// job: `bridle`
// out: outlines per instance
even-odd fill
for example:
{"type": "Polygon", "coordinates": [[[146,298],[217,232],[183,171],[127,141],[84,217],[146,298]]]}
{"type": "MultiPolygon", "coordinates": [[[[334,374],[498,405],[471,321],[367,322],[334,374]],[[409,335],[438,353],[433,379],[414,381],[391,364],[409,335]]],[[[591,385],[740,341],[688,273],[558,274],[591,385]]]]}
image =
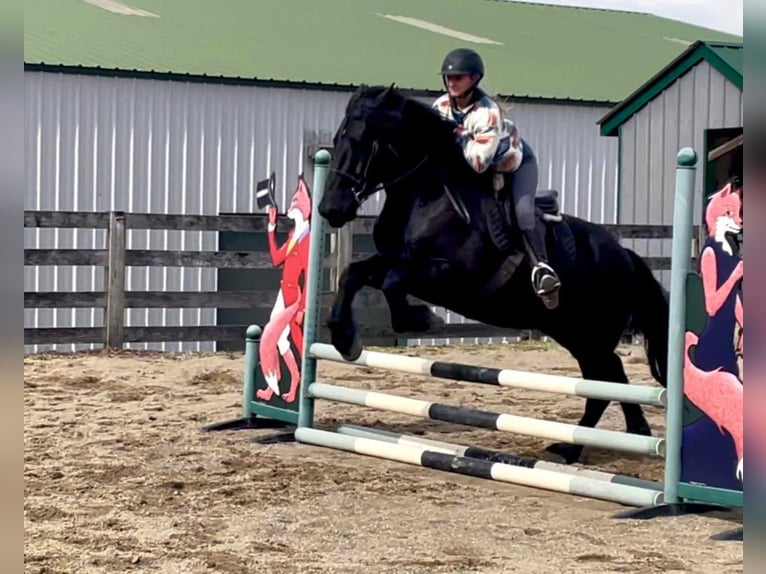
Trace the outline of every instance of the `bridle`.
{"type": "MultiPolygon", "coordinates": [[[[373,187],[368,182],[369,178],[368,173],[374,160],[380,151],[381,145],[377,137],[372,143],[369,156],[360,177],[346,171],[334,168],[330,168],[331,171],[351,181],[353,184],[351,188],[354,198],[359,206],[372,195],[382,189],[388,189],[400,183],[413,175],[425,165],[429,159],[429,154],[427,154],[413,165],[400,174],[388,181],[379,183],[373,187]]],[[[391,154],[395,159],[399,160],[401,156],[390,142],[386,142],[384,146],[391,154]]]]}
{"type": "MultiPolygon", "coordinates": [[[[347,171],[331,168],[329,169],[338,175],[349,179],[354,185],[350,188],[358,205],[361,206],[364,201],[379,190],[391,188],[413,175],[429,161],[429,155],[427,154],[412,166],[399,175],[388,181],[382,182],[373,187],[368,182],[368,173],[373,161],[378,153],[380,148],[379,140],[374,140],[371,148],[371,152],[360,177],[355,176],[347,171]]],[[[396,151],[392,144],[386,142],[385,146],[395,158],[399,159],[400,155],[396,151]]]]}
{"type": "MultiPolygon", "coordinates": [[[[428,162],[430,155],[426,154],[412,166],[400,174],[388,181],[379,183],[376,187],[371,187],[368,182],[368,173],[373,161],[378,154],[381,146],[378,137],[371,144],[371,151],[360,176],[355,176],[347,171],[335,168],[328,169],[352,182],[351,191],[358,207],[362,205],[365,200],[381,189],[389,189],[408,178],[412,176],[428,162]]],[[[442,184],[443,190],[457,213],[466,224],[471,224],[471,217],[464,203],[446,184],[442,184]]],[[[386,142],[385,146],[394,158],[398,160],[402,157],[390,142],[386,142]]]]}

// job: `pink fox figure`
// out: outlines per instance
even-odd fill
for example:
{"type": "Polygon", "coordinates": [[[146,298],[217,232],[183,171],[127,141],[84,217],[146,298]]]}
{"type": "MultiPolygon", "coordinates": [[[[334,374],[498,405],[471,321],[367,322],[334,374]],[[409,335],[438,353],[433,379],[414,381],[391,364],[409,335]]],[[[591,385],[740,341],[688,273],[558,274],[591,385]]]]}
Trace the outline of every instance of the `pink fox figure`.
{"type": "Polygon", "coordinates": [[[735,294],[735,300],[730,302],[730,297],[735,287],[743,279],[743,261],[734,255],[732,246],[727,238],[727,234],[737,234],[742,231],[743,225],[741,214],[742,203],[740,194],[731,183],[710,197],[706,210],[705,220],[708,231],[708,239],[701,255],[701,271],[705,293],[705,305],[708,316],[712,317],[717,315],[727,301],[734,304],[738,322],[742,327],[741,302],[738,294],[735,294]],[[724,254],[723,259],[736,260],[734,270],[727,275],[722,274],[727,271],[725,264],[719,271],[719,261],[724,254]]]}
{"type": "Polygon", "coordinates": [[[299,176],[297,187],[286,213],[287,217],[293,220],[295,226],[289,233],[286,241],[281,247],[277,247],[275,235],[277,216],[277,208],[272,205],[269,209],[268,240],[272,262],[275,267],[284,264],[279,292],[268,323],[264,328],[260,345],[260,363],[268,388],[258,390],[256,394],[257,398],[264,401],[269,401],[275,393],[280,394],[279,383],[281,378],[280,357],[284,360],[290,374],[290,382],[289,391],[280,397],[289,404],[295,400],[300,380],[299,360],[303,352],[303,337],[302,326],[305,307],[305,288],[301,289],[301,278],[305,284],[308,261],[310,230],[311,200],[308,188],[303,178],[299,176]],[[290,345],[290,338],[297,349],[298,357],[294,355],[290,345]]]}
{"type": "Polygon", "coordinates": [[[684,390],[687,397],[715,422],[720,432],[728,432],[733,440],[738,462],[736,473],[737,478],[743,480],[743,447],[744,421],[743,417],[744,405],[743,385],[737,376],[723,370],[704,371],[697,367],[689,358],[690,347],[696,346],[699,340],[698,336],[691,331],[687,331],[685,335],[684,390]]]}
{"type": "Polygon", "coordinates": [[[736,358],[744,355],[744,314],[741,296],[737,289],[743,278],[743,262],[735,253],[727,236],[740,233],[744,227],[741,212],[742,202],[740,193],[731,182],[721,190],[710,197],[705,214],[708,236],[701,254],[700,266],[705,298],[705,307],[708,318],[708,325],[700,336],[703,340],[702,347],[712,350],[714,344],[721,344],[715,355],[717,360],[721,359],[723,349],[731,348],[722,365],[733,373],[740,373],[736,358]],[[737,339],[736,347],[730,343],[737,339]]]}
{"type": "MultiPolygon", "coordinates": [[[[706,207],[705,220],[708,234],[700,258],[700,267],[707,321],[699,336],[692,332],[686,332],[686,353],[684,363],[684,390],[686,395],[717,427],[718,432],[727,431],[731,436],[738,466],[732,470],[738,480],[743,480],[743,388],[738,361],[744,350],[742,331],[744,316],[741,296],[738,287],[743,278],[743,262],[735,252],[728,236],[739,234],[743,227],[741,212],[742,201],[739,189],[730,183],[711,196],[706,207]],[[696,346],[693,363],[688,353],[691,346],[696,346]]],[[[685,432],[694,432],[698,442],[707,444],[714,438],[701,429],[706,426],[701,422],[693,431],[690,427],[685,432]]],[[[703,463],[689,461],[690,465],[703,463]]]]}

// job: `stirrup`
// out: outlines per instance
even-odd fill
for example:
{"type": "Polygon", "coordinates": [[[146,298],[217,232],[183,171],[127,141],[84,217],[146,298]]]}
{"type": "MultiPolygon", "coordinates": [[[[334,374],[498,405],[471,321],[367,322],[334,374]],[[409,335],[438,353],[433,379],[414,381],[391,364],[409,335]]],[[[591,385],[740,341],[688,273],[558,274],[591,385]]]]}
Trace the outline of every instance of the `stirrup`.
{"type": "Polygon", "coordinates": [[[536,295],[540,298],[548,309],[553,309],[558,307],[559,299],[559,290],[561,286],[561,282],[553,268],[544,262],[539,262],[533,269],[531,275],[532,285],[536,295]]]}

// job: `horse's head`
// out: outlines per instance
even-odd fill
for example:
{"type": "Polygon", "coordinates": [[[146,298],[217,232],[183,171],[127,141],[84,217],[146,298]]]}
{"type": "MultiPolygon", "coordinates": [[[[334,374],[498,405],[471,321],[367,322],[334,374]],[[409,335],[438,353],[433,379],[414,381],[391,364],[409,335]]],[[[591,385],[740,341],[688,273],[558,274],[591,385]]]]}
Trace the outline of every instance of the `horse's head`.
{"type": "Polygon", "coordinates": [[[318,208],[319,212],[332,227],[340,227],[356,217],[357,211],[365,199],[377,191],[380,185],[390,185],[408,174],[400,166],[406,159],[402,157],[401,133],[399,129],[408,100],[393,87],[363,87],[356,91],[349,100],[344,117],[333,139],[333,157],[323,195],[318,208]]]}

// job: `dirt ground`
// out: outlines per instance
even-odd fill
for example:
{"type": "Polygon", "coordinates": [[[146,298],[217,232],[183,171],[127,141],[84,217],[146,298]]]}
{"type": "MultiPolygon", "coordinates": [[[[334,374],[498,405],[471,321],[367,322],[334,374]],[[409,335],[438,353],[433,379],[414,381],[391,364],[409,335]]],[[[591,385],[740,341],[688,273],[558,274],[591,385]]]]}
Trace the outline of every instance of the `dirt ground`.
{"type": "MultiPolygon", "coordinates": [[[[243,359],[237,354],[186,355],[126,352],[111,357],[100,354],[29,356],[25,357],[25,572],[50,573],[162,572],[167,573],[472,573],[673,573],[716,574],[742,572],[743,543],[711,541],[709,536],[738,527],[741,514],[692,515],[643,521],[615,518],[625,506],[465,476],[295,443],[260,445],[250,439],[281,431],[261,430],[203,433],[201,427],[240,416],[243,359]]],[[[318,373],[321,380],[335,379],[349,386],[378,389],[458,405],[576,423],[584,399],[421,378],[322,362],[318,373]]],[[[316,419],[322,427],[353,422],[539,457],[546,443],[532,438],[450,425],[350,406],[318,402],[316,419]]],[[[529,344],[399,351],[466,363],[576,375],[576,364],[555,345],[529,344]]],[[[585,462],[602,469],[661,480],[661,462],[586,448],[585,462]]],[[[641,348],[621,349],[633,383],[650,383],[641,348]]],[[[623,430],[621,410],[612,404],[599,427],[623,430]]],[[[662,412],[646,409],[653,428],[662,433],[662,412]]]]}

